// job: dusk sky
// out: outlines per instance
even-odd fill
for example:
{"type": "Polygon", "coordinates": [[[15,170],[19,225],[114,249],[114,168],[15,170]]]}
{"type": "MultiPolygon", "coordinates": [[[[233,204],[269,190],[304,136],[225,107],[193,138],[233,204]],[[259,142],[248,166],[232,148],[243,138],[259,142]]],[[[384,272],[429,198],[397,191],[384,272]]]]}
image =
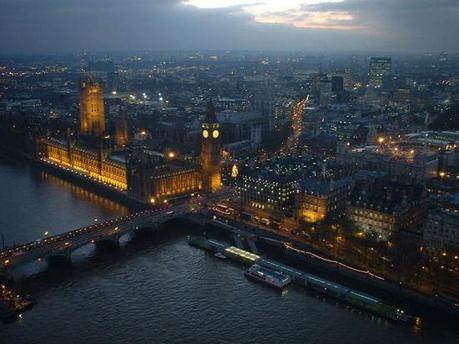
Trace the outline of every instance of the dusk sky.
{"type": "Polygon", "coordinates": [[[438,52],[445,50],[449,52],[459,52],[459,0],[339,0],[333,1],[311,0],[92,0],[0,0],[0,41],[3,53],[43,53],[95,51],[152,50],[192,50],[196,49],[215,50],[225,49],[238,50],[293,50],[331,52],[340,51],[438,52]]]}

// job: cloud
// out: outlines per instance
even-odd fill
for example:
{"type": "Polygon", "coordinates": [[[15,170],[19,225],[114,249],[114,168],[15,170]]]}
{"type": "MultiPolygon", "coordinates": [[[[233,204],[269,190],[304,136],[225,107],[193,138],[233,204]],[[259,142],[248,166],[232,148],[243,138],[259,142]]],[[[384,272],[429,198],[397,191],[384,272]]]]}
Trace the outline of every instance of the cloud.
{"type": "Polygon", "coordinates": [[[302,6],[302,10],[311,13],[326,13],[332,11],[344,12],[349,13],[362,28],[385,40],[391,40],[394,47],[398,46],[406,49],[415,51],[442,50],[459,51],[458,35],[459,29],[459,1],[455,0],[386,0],[382,1],[360,0],[345,0],[341,2],[326,2],[302,6]]]}
{"type": "Polygon", "coordinates": [[[459,12],[459,2],[455,0],[347,0],[336,2],[289,0],[235,0],[210,1],[200,0],[201,4],[190,5],[190,0],[137,0],[0,0],[0,43],[4,52],[35,53],[96,51],[149,50],[209,50],[218,49],[265,50],[352,51],[378,50],[403,51],[433,51],[446,50],[458,52],[459,12]]]}
{"type": "Polygon", "coordinates": [[[300,28],[309,29],[322,29],[345,30],[354,30],[362,27],[355,20],[353,16],[349,12],[341,11],[323,11],[319,12],[303,11],[295,11],[292,10],[284,12],[265,13],[255,16],[255,20],[259,23],[285,24],[300,28]]]}

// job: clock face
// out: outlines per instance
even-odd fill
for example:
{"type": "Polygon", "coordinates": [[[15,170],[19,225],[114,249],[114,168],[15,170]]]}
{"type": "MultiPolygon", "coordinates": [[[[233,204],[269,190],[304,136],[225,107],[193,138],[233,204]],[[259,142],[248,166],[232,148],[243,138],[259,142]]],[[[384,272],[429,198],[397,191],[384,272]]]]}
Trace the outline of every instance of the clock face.
{"type": "Polygon", "coordinates": [[[217,139],[219,136],[219,131],[218,130],[214,130],[212,133],[212,137],[215,139],[217,139]]]}
{"type": "Polygon", "coordinates": [[[207,130],[203,130],[202,134],[204,138],[208,138],[209,136],[209,132],[207,130]]]}

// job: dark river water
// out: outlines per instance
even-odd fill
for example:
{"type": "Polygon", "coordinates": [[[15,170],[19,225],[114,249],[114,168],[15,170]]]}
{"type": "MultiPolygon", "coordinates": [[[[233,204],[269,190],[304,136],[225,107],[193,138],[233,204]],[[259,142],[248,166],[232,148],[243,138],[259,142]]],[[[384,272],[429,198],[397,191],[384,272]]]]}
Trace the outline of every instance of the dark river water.
{"type": "MultiPolygon", "coordinates": [[[[218,343],[404,343],[459,343],[459,325],[450,319],[437,317],[425,322],[421,329],[391,323],[311,294],[302,288],[293,285],[281,293],[246,279],[240,266],[216,258],[187,244],[185,237],[189,228],[184,224],[171,224],[148,240],[123,238],[120,250],[100,252],[89,246],[74,252],[72,269],[65,272],[47,269],[44,263],[35,263],[16,272],[20,288],[34,296],[38,304],[16,323],[0,326],[0,344],[34,343],[218,343]]],[[[61,179],[31,167],[25,163],[0,157],[0,228],[7,244],[34,240],[44,236],[45,230],[53,234],[93,223],[95,219],[105,219],[125,214],[129,210],[123,206],[61,179]]]]}

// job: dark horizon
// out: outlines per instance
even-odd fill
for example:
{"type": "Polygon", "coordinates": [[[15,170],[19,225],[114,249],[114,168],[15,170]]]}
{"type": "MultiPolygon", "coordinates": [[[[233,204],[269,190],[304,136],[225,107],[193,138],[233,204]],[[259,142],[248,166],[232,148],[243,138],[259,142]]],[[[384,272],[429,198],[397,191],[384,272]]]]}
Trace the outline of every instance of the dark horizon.
{"type": "Polygon", "coordinates": [[[8,343],[214,343],[350,343],[459,344],[459,0],[0,0],[0,203],[0,316],[1,338],[8,343]]]}
{"type": "Polygon", "coordinates": [[[0,42],[3,52],[10,54],[26,54],[73,53],[81,51],[206,50],[319,51],[324,52],[359,51],[372,52],[376,51],[412,53],[441,52],[459,53],[456,34],[459,30],[459,3],[453,0],[393,1],[345,0],[341,1],[291,0],[280,3],[275,1],[228,0],[219,2],[202,0],[139,1],[132,5],[118,0],[80,1],[59,1],[49,0],[38,5],[29,0],[18,1],[5,0],[0,15],[0,42]]]}
{"type": "Polygon", "coordinates": [[[230,56],[236,54],[244,54],[255,57],[256,56],[265,57],[281,55],[298,55],[304,58],[310,57],[317,58],[334,56],[346,58],[357,57],[363,58],[378,57],[404,57],[408,58],[419,57],[426,57],[424,58],[435,57],[445,53],[451,58],[459,57],[459,52],[451,52],[443,50],[435,51],[404,52],[400,51],[381,50],[361,51],[357,50],[351,51],[332,51],[310,50],[286,50],[264,49],[258,50],[236,49],[195,49],[175,50],[171,49],[167,50],[137,49],[139,50],[104,50],[84,51],[86,50],[64,52],[54,51],[38,53],[30,52],[13,52],[0,54],[0,59],[5,58],[41,58],[64,57],[85,57],[106,58],[110,59],[123,56],[136,55],[165,55],[174,57],[181,54],[204,54],[208,55],[217,54],[230,56]]]}

